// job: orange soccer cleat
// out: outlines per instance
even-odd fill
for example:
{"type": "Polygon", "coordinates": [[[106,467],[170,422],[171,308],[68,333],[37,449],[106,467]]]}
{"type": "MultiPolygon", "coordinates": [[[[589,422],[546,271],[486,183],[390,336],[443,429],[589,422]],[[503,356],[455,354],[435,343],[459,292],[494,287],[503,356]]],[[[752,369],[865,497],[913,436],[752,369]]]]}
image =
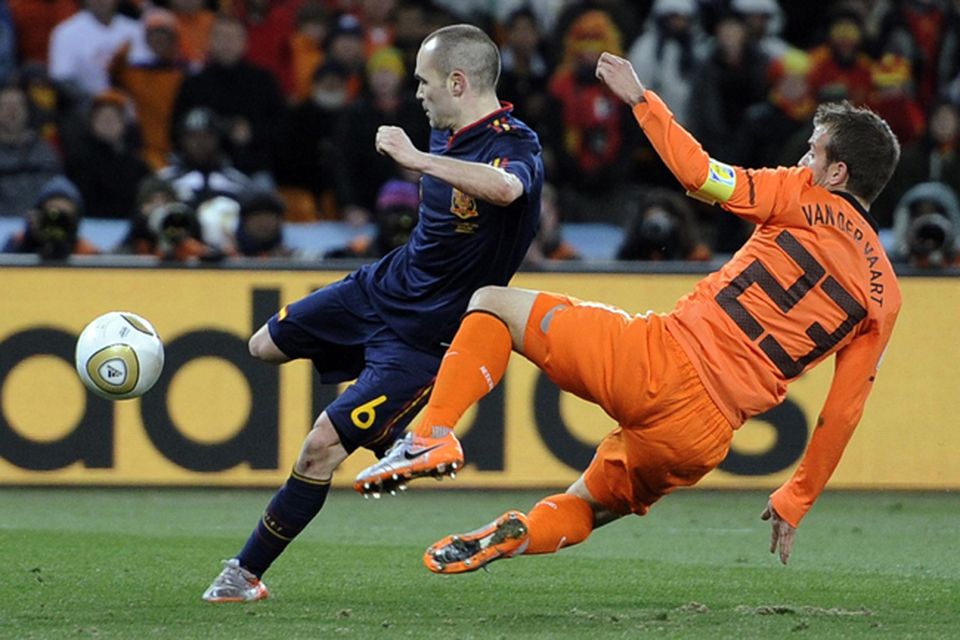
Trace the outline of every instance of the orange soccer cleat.
{"type": "Polygon", "coordinates": [[[387,492],[395,494],[397,490],[405,490],[408,482],[416,478],[430,476],[440,479],[445,476],[455,477],[457,471],[463,467],[464,457],[459,440],[451,433],[439,438],[427,438],[408,433],[405,437],[397,441],[378,462],[359,473],[353,487],[366,497],[372,495],[375,499],[387,492]]]}
{"type": "Polygon", "coordinates": [[[497,559],[512,557],[521,553],[525,550],[529,541],[529,535],[526,515],[517,511],[508,511],[486,526],[466,534],[448,536],[431,545],[425,552],[423,560],[426,567],[434,573],[450,574],[474,571],[497,559]]]}

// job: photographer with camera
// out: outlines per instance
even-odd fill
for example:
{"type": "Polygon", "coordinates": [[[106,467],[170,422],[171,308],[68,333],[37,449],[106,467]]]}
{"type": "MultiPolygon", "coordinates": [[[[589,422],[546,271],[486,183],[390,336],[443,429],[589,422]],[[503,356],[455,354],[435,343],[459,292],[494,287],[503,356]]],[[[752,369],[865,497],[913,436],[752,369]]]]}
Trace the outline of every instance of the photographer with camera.
{"type": "Polygon", "coordinates": [[[895,250],[893,254],[896,261],[905,262],[915,267],[935,269],[960,265],[960,204],[956,193],[947,185],[940,182],[927,182],[916,185],[904,194],[897,206],[894,215],[894,226],[895,250]]]}
{"type": "Polygon", "coordinates": [[[3,252],[10,253],[35,254],[46,260],[57,260],[64,259],[71,255],[91,255],[101,253],[95,246],[78,235],[79,224],[83,211],[83,201],[79,191],[71,181],[63,176],[55,176],[42,187],[34,205],[25,215],[25,230],[10,237],[3,248],[3,252]]]}
{"type": "Polygon", "coordinates": [[[617,260],[642,260],[646,261],[669,260],[709,260],[711,256],[709,248],[700,240],[693,209],[685,198],[667,189],[650,189],[640,205],[639,210],[625,227],[624,239],[616,255],[617,260]]]}
{"type": "Polygon", "coordinates": [[[203,241],[201,227],[196,211],[188,205],[180,202],[159,205],[150,212],[148,220],[148,228],[156,239],[154,254],[163,260],[180,262],[203,261],[217,261],[224,257],[223,252],[208,245],[203,241]]]}

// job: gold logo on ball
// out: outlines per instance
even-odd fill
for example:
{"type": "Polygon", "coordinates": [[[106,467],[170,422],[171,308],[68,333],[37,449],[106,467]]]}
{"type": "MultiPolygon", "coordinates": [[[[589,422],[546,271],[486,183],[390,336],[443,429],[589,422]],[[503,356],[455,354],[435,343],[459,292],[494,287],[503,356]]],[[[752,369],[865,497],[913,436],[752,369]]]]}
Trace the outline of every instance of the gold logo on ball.
{"type": "MultiPolygon", "coordinates": [[[[108,394],[126,394],[134,389],[139,379],[139,362],[136,352],[129,345],[119,344],[105,347],[94,354],[88,359],[86,367],[87,373],[96,386],[108,394]],[[103,365],[107,364],[112,360],[119,360],[125,365],[126,375],[119,385],[112,384],[100,375],[100,370],[103,365]]],[[[118,370],[118,376],[123,373],[118,370]]]]}

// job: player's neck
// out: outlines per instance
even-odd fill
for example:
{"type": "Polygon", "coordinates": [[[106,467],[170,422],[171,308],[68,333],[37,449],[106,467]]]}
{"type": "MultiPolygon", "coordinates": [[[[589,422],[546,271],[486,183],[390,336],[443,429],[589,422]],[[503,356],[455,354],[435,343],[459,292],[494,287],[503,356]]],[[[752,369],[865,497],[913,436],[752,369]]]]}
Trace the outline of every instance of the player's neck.
{"type": "Polygon", "coordinates": [[[453,128],[453,134],[467,126],[481,120],[491,113],[500,109],[501,105],[496,95],[492,93],[484,96],[478,96],[475,100],[464,104],[457,122],[453,128]]]}
{"type": "Polygon", "coordinates": [[[870,209],[870,203],[864,200],[863,198],[849,190],[846,185],[846,182],[844,184],[833,188],[829,188],[829,191],[834,192],[842,192],[848,194],[852,197],[861,205],[864,210],[869,211],[870,209]]]}

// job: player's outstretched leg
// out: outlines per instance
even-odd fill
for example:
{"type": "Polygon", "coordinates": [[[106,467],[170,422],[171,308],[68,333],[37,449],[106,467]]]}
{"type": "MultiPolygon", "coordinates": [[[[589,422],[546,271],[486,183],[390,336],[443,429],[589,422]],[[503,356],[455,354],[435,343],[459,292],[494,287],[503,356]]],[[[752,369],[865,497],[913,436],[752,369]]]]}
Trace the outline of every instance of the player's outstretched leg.
{"type": "Polygon", "coordinates": [[[518,511],[508,511],[489,524],[469,533],[447,536],[428,547],[423,558],[424,564],[431,572],[444,574],[463,573],[476,570],[495,560],[523,555],[553,553],[562,548],[580,543],[588,538],[595,525],[594,509],[588,501],[576,495],[566,493],[547,497],[536,504],[528,516],[518,511]]]}
{"type": "Polygon", "coordinates": [[[436,383],[422,421],[415,431],[399,441],[376,463],[361,472],[354,482],[354,489],[363,494],[378,497],[385,492],[395,493],[396,489],[404,489],[410,480],[421,477],[453,477],[464,464],[463,449],[451,430],[469,407],[492,390],[498,384],[506,369],[512,347],[511,334],[505,322],[496,316],[484,311],[475,311],[466,316],[441,364],[436,383]]]}
{"type": "Polygon", "coordinates": [[[218,603],[233,602],[248,602],[260,600],[267,598],[269,594],[265,584],[254,574],[242,567],[238,559],[234,558],[224,561],[224,568],[203,595],[205,601],[218,603]]]}

